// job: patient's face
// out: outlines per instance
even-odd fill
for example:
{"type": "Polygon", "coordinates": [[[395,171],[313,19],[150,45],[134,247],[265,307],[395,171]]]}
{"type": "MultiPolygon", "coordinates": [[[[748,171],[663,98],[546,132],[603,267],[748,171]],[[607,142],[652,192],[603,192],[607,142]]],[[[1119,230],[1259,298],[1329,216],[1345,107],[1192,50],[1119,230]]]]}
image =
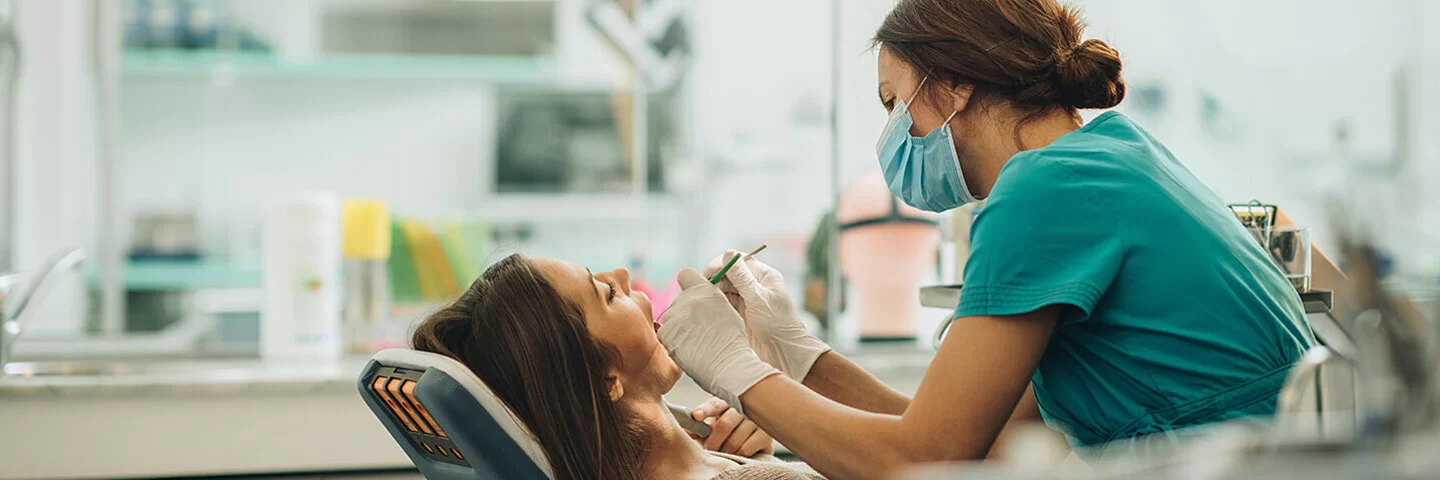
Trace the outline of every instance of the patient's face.
{"type": "Polygon", "coordinates": [[[631,291],[629,270],[623,269],[592,273],[581,265],[560,260],[539,258],[532,260],[545,274],[559,294],[582,309],[588,329],[592,335],[616,349],[620,355],[622,364],[619,374],[625,393],[665,393],[678,381],[681,371],[658,340],[649,299],[641,292],[631,291]]]}

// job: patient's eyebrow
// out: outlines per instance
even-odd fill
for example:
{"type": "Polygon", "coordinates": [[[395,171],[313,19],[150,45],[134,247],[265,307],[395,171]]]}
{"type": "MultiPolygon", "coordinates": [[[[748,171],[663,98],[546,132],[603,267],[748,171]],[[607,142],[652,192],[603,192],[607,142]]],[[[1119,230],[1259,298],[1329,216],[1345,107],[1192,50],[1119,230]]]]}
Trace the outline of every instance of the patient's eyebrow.
{"type": "Polygon", "coordinates": [[[597,299],[603,302],[603,297],[596,284],[597,280],[594,275],[588,267],[585,268],[589,277],[590,283],[597,299]]]}

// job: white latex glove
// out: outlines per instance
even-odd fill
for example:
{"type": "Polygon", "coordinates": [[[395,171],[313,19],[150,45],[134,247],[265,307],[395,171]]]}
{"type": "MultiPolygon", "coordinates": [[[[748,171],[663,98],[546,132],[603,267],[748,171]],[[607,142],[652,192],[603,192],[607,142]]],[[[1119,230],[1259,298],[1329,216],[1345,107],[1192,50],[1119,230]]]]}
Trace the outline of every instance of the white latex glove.
{"type": "MultiPolygon", "coordinates": [[[[777,367],[785,374],[798,382],[802,382],[819,356],[832,348],[811,334],[798,316],[792,302],[786,292],[784,279],[777,270],[752,257],[747,257],[733,265],[719,285],[729,298],[730,304],[740,312],[746,324],[748,341],[761,359],[777,367]]],[[[726,254],[720,262],[712,262],[706,269],[705,276],[711,275],[733,256],[740,253],[732,250],[726,254]]]]}
{"type": "Polygon", "coordinates": [[[704,390],[724,400],[744,415],[739,396],[763,379],[781,372],[760,359],[747,343],[745,322],[731,306],[722,292],[693,269],[684,269],[677,275],[677,281],[683,290],[664,314],[662,327],[658,331],[660,340],[676,363],[704,390]]]}

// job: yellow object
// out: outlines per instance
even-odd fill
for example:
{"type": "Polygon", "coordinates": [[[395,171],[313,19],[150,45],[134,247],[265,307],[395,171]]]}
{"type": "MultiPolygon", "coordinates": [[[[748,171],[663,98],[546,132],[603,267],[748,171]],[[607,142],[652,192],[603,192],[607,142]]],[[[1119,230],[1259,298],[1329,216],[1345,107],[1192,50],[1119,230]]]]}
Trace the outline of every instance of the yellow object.
{"type": "Polygon", "coordinates": [[[343,230],[343,246],[342,253],[345,259],[388,259],[391,253],[391,239],[390,218],[388,207],[383,201],[375,199],[345,199],[342,208],[343,230]]]}
{"type": "Polygon", "coordinates": [[[439,289],[435,279],[435,269],[427,254],[423,239],[428,233],[422,223],[414,220],[401,220],[400,225],[405,237],[405,242],[409,247],[420,292],[420,299],[425,300],[439,297],[439,289]]]}
{"type": "Polygon", "coordinates": [[[413,220],[401,220],[406,243],[410,246],[422,298],[426,300],[444,300],[453,298],[461,292],[453,268],[441,242],[425,223],[413,220]]]}

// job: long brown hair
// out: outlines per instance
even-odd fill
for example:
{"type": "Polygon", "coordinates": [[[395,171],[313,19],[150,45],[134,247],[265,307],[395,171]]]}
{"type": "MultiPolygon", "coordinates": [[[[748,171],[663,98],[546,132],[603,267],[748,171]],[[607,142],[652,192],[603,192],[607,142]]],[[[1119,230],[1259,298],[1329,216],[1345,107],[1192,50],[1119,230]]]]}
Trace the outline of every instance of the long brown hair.
{"type": "Polygon", "coordinates": [[[589,333],[580,307],[562,297],[533,263],[516,253],[489,267],[455,302],[422,321],[412,336],[413,348],[453,357],[474,371],[529,428],[547,454],[557,478],[639,479],[644,451],[640,433],[608,395],[607,372],[620,365],[618,352],[589,333]]]}
{"type": "Polygon", "coordinates": [[[1110,108],[1123,101],[1126,89],[1121,74],[1121,62],[1118,52],[1101,40],[1080,38],[1086,25],[1078,10],[1057,0],[901,0],[887,16],[874,37],[874,44],[886,48],[921,74],[930,76],[932,85],[974,85],[976,96],[984,100],[1003,99],[1027,115],[1027,121],[1059,108],[1072,113],[1077,109],[1110,108]]]}

